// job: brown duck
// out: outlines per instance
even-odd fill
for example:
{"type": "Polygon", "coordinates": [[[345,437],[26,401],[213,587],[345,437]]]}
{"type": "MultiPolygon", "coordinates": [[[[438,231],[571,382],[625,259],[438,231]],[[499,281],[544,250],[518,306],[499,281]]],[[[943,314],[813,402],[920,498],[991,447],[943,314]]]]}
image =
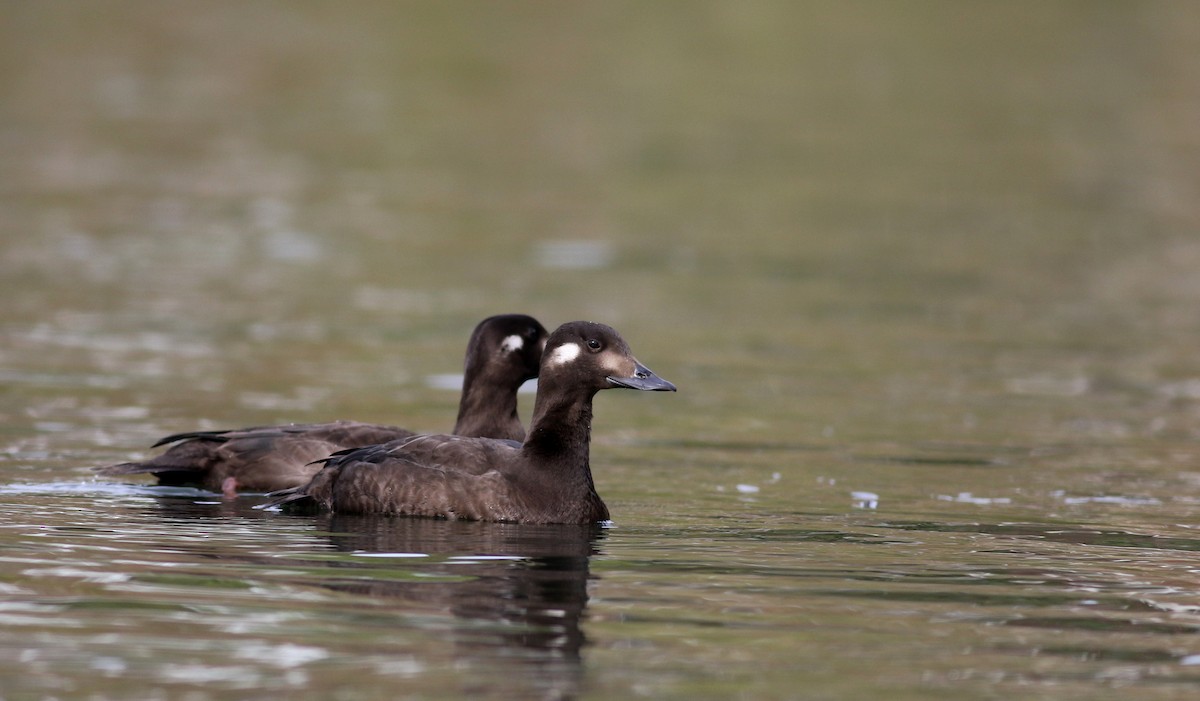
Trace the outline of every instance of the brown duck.
{"type": "Polygon", "coordinates": [[[607,325],[581,321],[564,324],[549,336],[541,363],[533,416],[525,442],[449,435],[417,435],[370,447],[345,450],[324,459],[325,467],[306,485],[280,492],[262,507],[285,506],[289,509],[324,509],[339,513],[381,514],[532,523],[587,523],[609,519],[608,509],[595,490],[589,463],[593,396],[602,389],[617,388],[672,392],[677,388],[638,362],[621,336],[607,325]]]}
{"type": "MultiPolygon", "coordinates": [[[[149,460],[96,468],[99,474],[110,476],[148,473],[156,476],[162,485],[194,485],[233,496],[238,490],[266,492],[304,485],[322,467],[314,462],[340,450],[377,444],[412,436],[415,432],[398,427],[337,420],[329,423],[253,427],[240,429],[178,433],[159,440],[153,447],[172,444],[167,451],[149,460]]],[[[489,317],[478,324],[471,335],[465,356],[463,390],[454,434],[520,440],[525,436],[517,411],[517,390],[524,381],[536,377],[547,333],[543,326],[531,316],[513,314],[489,317]]]]}

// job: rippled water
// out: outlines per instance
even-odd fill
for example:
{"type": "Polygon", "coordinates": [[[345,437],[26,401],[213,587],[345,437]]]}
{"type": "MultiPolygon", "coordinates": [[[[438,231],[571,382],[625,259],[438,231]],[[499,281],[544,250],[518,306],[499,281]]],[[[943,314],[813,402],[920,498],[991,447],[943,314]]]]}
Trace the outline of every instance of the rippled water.
{"type": "Polygon", "coordinates": [[[37,3],[0,7],[0,655],[2,699],[315,698],[1184,699],[1200,689],[1200,241],[1198,13],[1191,4],[1146,2],[523,4],[37,3]],[[93,478],[90,467],[141,457],[159,436],[183,430],[350,417],[442,431],[453,425],[462,346],[476,320],[498,312],[531,312],[549,326],[584,317],[616,325],[644,363],[680,386],[676,396],[607,392],[597,398],[592,465],[614,523],[586,528],[284,515],[252,508],[262,500],[93,478]]]}

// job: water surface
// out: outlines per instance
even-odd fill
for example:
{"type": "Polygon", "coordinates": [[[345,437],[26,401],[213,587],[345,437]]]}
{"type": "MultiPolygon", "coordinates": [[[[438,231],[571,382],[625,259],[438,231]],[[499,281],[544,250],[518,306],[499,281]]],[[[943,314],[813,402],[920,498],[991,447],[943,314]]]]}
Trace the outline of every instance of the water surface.
{"type": "Polygon", "coordinates": [[[70,3],[38,2],[0,8],[0,474],[0,695],[7,699],[459,698],[1032,699],[1190,699],[1200,686],[1200,359],[1200,249],[1197,10],[1184,3],[828,3],[490,4],[70,3]],[[253,509],[261,500],[93,478],[90,467],[144,457],[154,439],[176,431],[346,417],[441,431],[453,425],[463,342],[482,316],[528,312],[549,325],[586,317],[617,326],[643,362],[681,388],[674,396],[605,392],[596,401],[592,466],[614,523],[590,528],[285,515],[253,509]]]}

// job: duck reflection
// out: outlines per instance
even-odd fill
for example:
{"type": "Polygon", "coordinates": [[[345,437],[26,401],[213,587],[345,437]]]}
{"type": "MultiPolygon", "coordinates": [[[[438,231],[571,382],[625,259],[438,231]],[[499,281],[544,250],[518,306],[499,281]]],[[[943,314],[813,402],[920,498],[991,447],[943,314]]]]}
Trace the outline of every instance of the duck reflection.
{"type": "Polygon", "coordinates": [[[329,539],[337,550],[371,556],[423,556],[414,570],[415,580],[401,581],[376,579],[324,584],[332,589],[365,595],[444,605],[453,615],[470,623],[459,643],[470,646],[493,645],[551,653],[567,660],[578,660],[585,638],[580,625],[588,599],[589,561],[604,530],[597,525],[554,525],[548,526],[343,515],[328,516],[329,539]]]}
{"type": "MultiPolygon", "coordinates": [[[[210,552],[211,542],[196,543],[197,553],[229,563],[235,560],[269,567],[290,584],[388,600],[389,607],[414,613],[415,624],[449,639],[457,662],[465,668],[495,669],[503,678],[491,674],[459,676],[459,683],[469,685],[468,679],[485,678],[523,698],[572,698],[578,695],[583,675],[581,650],[587,642],[582,626],[588,601],[591,556],[597,555],[606,530],[599,525],[537,525],[360,515],[327,514],[286,520],[266,519],[271,526],[287,525],[294,543],[296,523],[306,521],[311,527],[301,529],[307,539],[326,540],[340,555],[329,560],[321,556],[323,547],[314,547],[312,560],[298,553],[287,561],[308,571],[303,575],[288,574],[278,559],[210,552]],[[445,614],[452,623],[437,619],[445,614]]],[[[158,517],[181,522],[262,524],[264,512],[253,509],[256,499],[202,500],[162,497],[155,506],[158,517]]],[[[473,697],[487,690],[459,689],[473,697]]]]}

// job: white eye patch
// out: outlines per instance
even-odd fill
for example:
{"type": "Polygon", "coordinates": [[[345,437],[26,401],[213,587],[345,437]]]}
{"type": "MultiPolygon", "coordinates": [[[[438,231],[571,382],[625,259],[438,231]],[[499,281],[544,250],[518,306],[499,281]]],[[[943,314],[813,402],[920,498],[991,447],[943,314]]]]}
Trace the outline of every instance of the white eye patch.
{"type": "Polygon", "coordinates": [[[501,343],[501,349],[507,352],[514,352],[523,348],[524,342],[523,338],[518,335],[511,335],[504,338],[501,343]]]}
{"type": "Polygon", "coordinates": [[[561,365],[575,360],[580,354],[582,350],[580,345],[573,343],[568,343],[555,348],[551,354],[547,362],[552,365],[561,365]]]}

